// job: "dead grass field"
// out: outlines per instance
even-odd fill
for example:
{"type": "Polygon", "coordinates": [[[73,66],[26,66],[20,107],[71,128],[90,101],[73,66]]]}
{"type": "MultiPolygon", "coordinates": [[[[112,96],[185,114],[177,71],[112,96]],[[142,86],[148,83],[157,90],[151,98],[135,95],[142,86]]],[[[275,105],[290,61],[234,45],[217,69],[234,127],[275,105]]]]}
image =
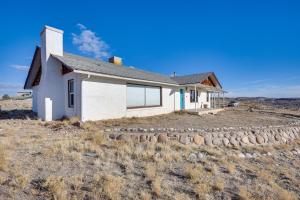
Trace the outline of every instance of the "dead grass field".
{"type": "MultiPolygon", "coordinates": [[[[70,199],[189,199],[278,199],[287,200],[300,198],[300,154],[293,154],[293,149],[300,149],[300,141],[283,145],[240,148],[214,148],[201,146],[197,147],[185,145],[175,142],[167,144],[136,143],[121,141],[109,141],[102,132],[98,131],[99,126],[114,126],[111,120],[108,125],[97,125],[84,129],[69,125],[67,121],[58,123],[59,129],[53,129],[56,123],[49,127],[37,120],[28,118],[22,119],[0,119],[0,199],[55,199],[59,200],[70,199]],[[241,158],[237,156],[240,152],[247,153],[256,153],[262,155],[269,153],[269,156],[261,156],[253,158],[241,158]],[[191,159],[191,155],[197,155],[197,159],[191,159]]],[[[128,121],[121,121],[119,127],[124,123],[131,127],[136,125],[128,121]]],[[[175,115],[178,123],[181,117],[188,117],[184,115],[175,115]]],[[[279,116],[288,120],[297,120],[294,118],[279,116]]],[[[206,120],[204,116],[200,121],[206,120]]]]}

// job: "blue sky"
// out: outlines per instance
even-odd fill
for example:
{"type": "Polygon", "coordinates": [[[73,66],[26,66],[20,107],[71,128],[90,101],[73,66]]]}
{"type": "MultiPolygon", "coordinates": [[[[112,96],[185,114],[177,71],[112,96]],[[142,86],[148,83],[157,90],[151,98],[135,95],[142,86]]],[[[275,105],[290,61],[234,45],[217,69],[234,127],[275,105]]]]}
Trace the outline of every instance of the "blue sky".
{"type": "Polygon", "coordinates": [[[220,1],[213,0],[209,1],[194,0],[186,1],[91,1],[87,0],[73,3],[53,0],[46,3],[30,1],[10,1],[2,4],[0,8],[0,94],[8,93],[12,94],[21,89],[26,78],[27,68],[31,62],[35,46],[39,44],[39,34],[44,24],[64,30],[64,51],[104,59],[109,55],[116,55],[122,57],[125,64],[136,67],[169,75],[174,71],[179,75],[209,71],[214,71],[217,75],[230,96],[300,97],[300,1],[291,1],[287,0],[277,1],[252,0],[220,1]]]}

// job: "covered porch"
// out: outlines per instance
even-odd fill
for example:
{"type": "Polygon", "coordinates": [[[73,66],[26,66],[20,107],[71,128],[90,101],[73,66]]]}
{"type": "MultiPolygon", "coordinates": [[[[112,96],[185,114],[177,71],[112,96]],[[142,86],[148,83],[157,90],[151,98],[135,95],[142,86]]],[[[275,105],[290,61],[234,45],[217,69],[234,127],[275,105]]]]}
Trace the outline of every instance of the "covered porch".
{"type": "MultiPolygon", "coordinates": [[[[223,111],[226,106],[225,103],[225,93],[227,93],[227,92],[220,88],[199,83],[195,84],[189,84],[185,86],[191,88],[192,88],[196,91],[205,92],[207,93],[207,99],[210,105],[204,104],[199,107],[198,102],[194,101],[194,108],[190,109],[185,109],[188,113],[200,115],[205,114],[215,114],[221,111],[223,111]]],[[[196,98],[197,93],[195,91],[195,100],[196,98]]]]}

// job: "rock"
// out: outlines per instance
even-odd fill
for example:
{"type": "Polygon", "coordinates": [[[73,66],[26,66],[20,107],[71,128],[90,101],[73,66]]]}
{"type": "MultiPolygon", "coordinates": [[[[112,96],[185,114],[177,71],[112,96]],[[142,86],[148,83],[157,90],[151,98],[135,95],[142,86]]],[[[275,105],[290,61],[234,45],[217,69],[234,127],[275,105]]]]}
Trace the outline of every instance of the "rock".
{"type": "Polygon", "coordinates": [[[197,160],[197,155],[195,153],[191,153],[188,157],[188,161],[192,162],[196,162],[197,160]]]}
{"type": "Polygon", "coordinates": [[[209,146],[213,146],[212,142],[212,138],[208,136],[209,137],[206,137],[204,138],[205,144],[209,146]]]}
{"type": "Polygon", "coordinates": [[[155,129],[154,128],[150,128],[149,131],[153,133],[154,131],[155,133],[155,129]]]}
{"type": "Polygon", "coordinates": [[[206,156],[202,153],[200,152],[198,152],[197,156],[199,160],[200,158],[200,160],[204,158],[206,156]]]}
{"type": "Polygon", "coordinates": [[[245,158],[245,155],[243,153],[239,153],[238,156],[240,158],[245,158]]]}
{"type": "Polygon", "coordinates": [[[213,138],[213,139],[212,143],[217,146],[218,146],[222,145],[222,140],[219,138],[213,138]]]}
{"type": "Polygon", "coordinates": [[[103,131],[107,132],[111,132],[111,129],[108,128],[103,131]]]}
{"type": "MultiPolygon", "coordinates": [[[[117,140],[129,141],[129,136],[125,134],[121,134],[117,136],[116,139],[117,140]]],[[[139,141],[138,136],[137,137],[137,141],[139,141]]]]}
{"type": "Polygon", "coordinates": [[[160,143],[166,143],[168,140],[168,138],[166,134],[160,134],[158,137],[157,141],[160,143]]]}
{"type": "Polygon", "coordinates": [[[281,139],[281,138],[280,134],[276,134],[275,136],[275,140],[278,141],[282,140],[281,139]]]}
{"type": "Polygon", "coordinates": [[[190,143],[190,141],[189,137],[185,136],[181,136],[180,139],[180,143],[185,144],[186,145],[190,143]]]}
{"type": "Polygon", "coordinates": [[[204,144],[204,138],[201,136],[197,135],[196,134],[193,138],[194,143],[198,145],[200,145],[204,144]]]}
{"type": "Polygon", "coordinates": [[[250,153],[246,153],[245,156],[247,158],[253,158],[253,157],[250,153]]]}
{"type": "Polygon", "coordinates": [[[264,142],[264,138],[263,137],[258,135],[257,137],[256,135],[256,140],[258,144],[263,144],[264,142]]]}
{"type": "Polygon", "coordinates": [[[268,157],[269,156],[272,156],[272,153],[271,152],[267,152],[268,157]]]}
{"type": "Polygon", "coordinates": [[[230,144],[231,144],[235,147],[239,146],[238,145],[238,143],[236,139],[234,138],[236,137],[231,137],[230,140],[230,144]]]}
{"type": "Polygon", "coordinates": [[[250,143],[248,137],[246,136],[242,138],[241,141],[246,144],[249,144],[250,143]]]}
{"type": "Polygon", "coordinates": [[[226,132],[228,133],[225,133],[225,137],[228,139],[230,139],[231,135],[230,137],[230,133],[226,132]]]}
{"type": "Polygon", "coordinates": [[[140,142],[146,142],[147,140],[146,135],[142,135],[144,134],[140,135],[140,142]]]}
{"type": "Polygon", "coordinates": [[[151,135],[149,141],[154,144],[157,142],[157,137],[153,135],[151,135]]]}
{"type": "Polygon", "coordinates": [[[255,144],[256,144],[256,140],[255,136],[251,135],[248,137],[248,138],[250,142],[250,143],[255,144]]]}
{"type": "Polygon", "coordinates": [[[222,139],[223,143],[224,146],[229,146],[230,142],[229,139],[225,138],[222,139]]]}
{"type": "Polygon", "coordinates": [[[96,153],[92,152],[88,152],[84,153],[84,156],[91,157],[95,158],[98,157],[96,153]]]}

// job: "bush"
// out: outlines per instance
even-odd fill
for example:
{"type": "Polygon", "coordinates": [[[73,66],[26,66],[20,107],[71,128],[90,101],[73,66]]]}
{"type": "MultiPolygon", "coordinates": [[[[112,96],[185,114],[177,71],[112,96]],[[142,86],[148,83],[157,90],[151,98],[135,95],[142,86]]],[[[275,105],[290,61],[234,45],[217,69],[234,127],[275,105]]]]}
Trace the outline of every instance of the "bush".
{"type": "Polygon", "coordinates": [[[7,100],[11,98],[10,97],[8,94],[4,94],[2,97],[3,100],[7,100]]]}

